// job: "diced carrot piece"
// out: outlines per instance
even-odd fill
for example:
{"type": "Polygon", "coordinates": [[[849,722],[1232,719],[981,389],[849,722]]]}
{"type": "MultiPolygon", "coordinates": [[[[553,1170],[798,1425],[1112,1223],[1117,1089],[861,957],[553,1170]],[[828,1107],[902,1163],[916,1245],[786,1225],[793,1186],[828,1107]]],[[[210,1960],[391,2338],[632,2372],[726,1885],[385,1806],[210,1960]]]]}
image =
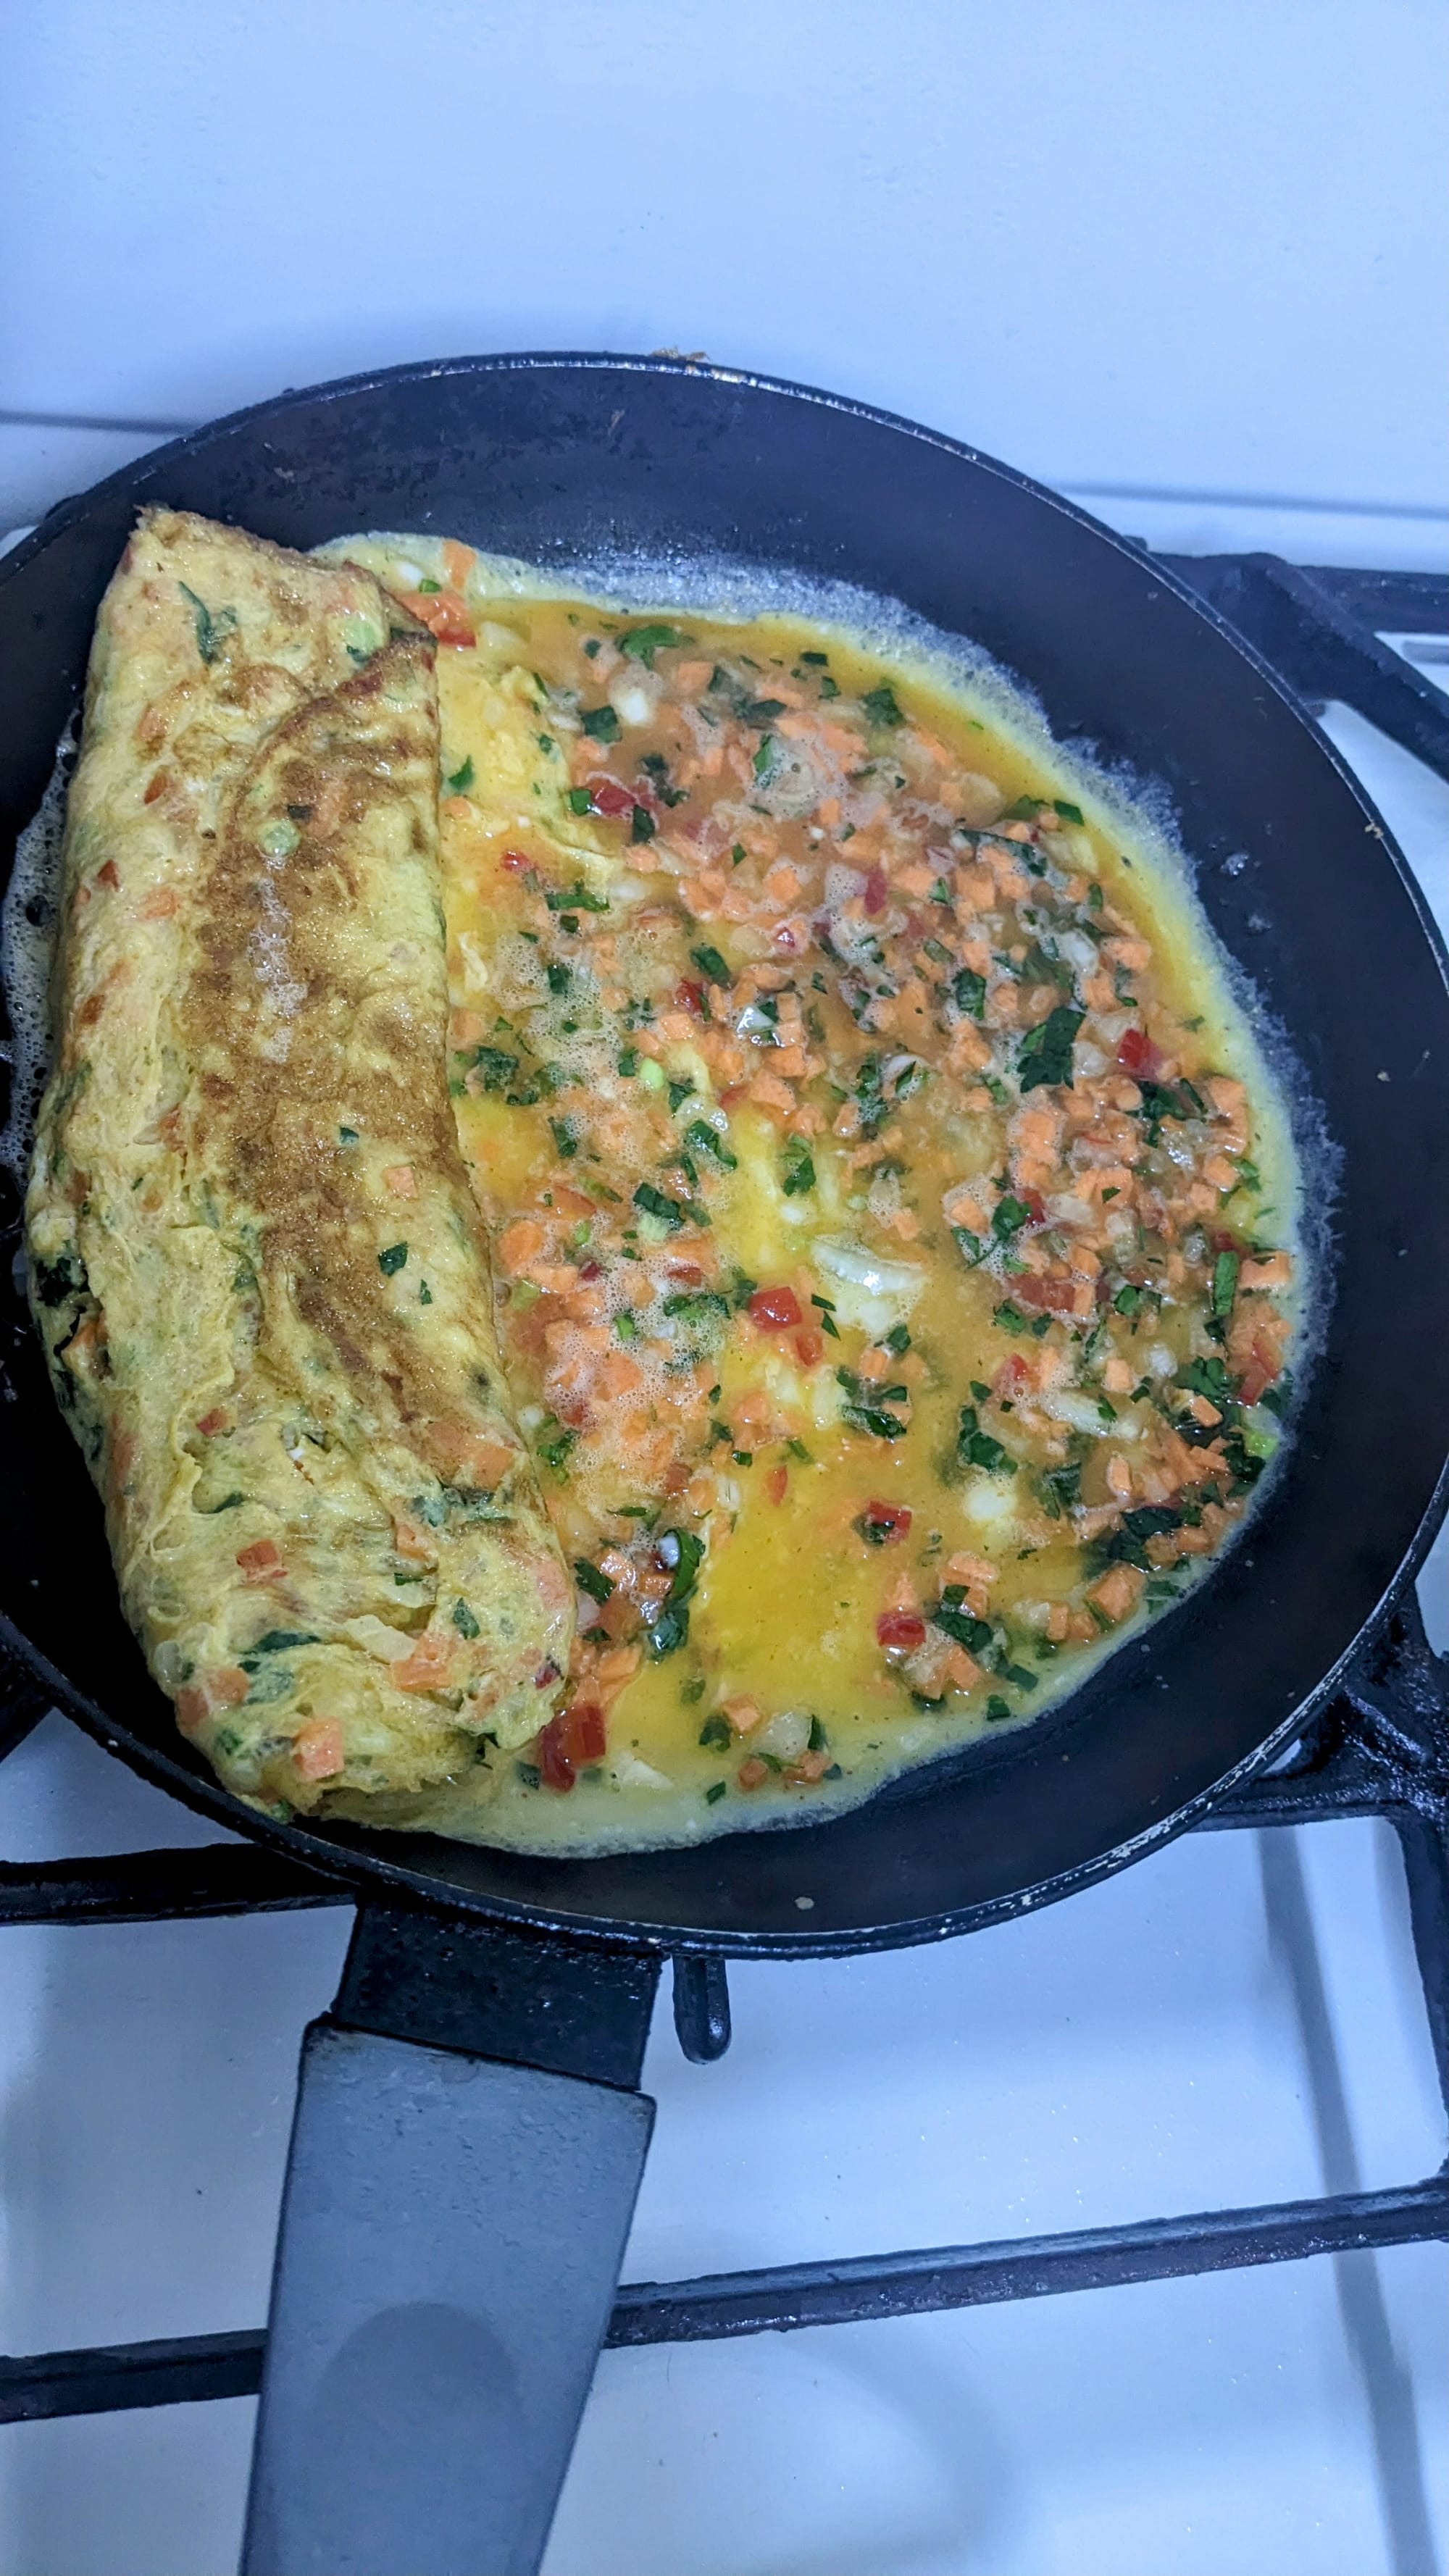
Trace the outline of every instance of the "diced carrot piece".
{"type": "Polygon", "coordinates": [[[286,1570],[280,1552],[271,1539],[260,1539],[237,1551],[236,1561],[248,1583],[262,1583],[285,1575],[286,1570]]]}
{"type": "Polygon", "coordinates": [[[599,1393],[607,1399],[616,1400],[635,1391],[642,1385],[644,1372],[637,1360],[628,1351],[616,1350],[605,1354],[596,1373],[596,1385],[599,1393]]]}
{"type": "Polygon", "coordinates": [[[417,1195],[417,1181],[414,1167],[408,1162],[387,1167],[384,1173],[384,1181],[390,1192],[401,1199],[414,1199],[417,1195]]]}
{"type": "Polygon", "coordinates": [[[454,646],[472,646],[476,640],[475,629],[464,602],[455,592],[444,590],[435,594],[412,592],[403,594],[404,605],[431,631],[437,641],[454,646]]]}
{"type": "Polygon", "coordinates": [[[516,1275],[521,1272],[543,1251],[546,1239],[543,1226],[534,1219],[520,1218],[511,1223],[504,1231],[499,1243],[499,1255],[505,1269],[516,1275]]]}
{"type": "Polygon", "coordinates": [[[409,1562],[426,1564],[434,1561],[436,1550],[432,1537],[425,1527],[406,1514],[393,1514],[394,1551],[409,1562]]]}
{"type": "Polygon", "coordinates": [[[1086,1597],[1113,1624],[1121,1623],[1135,1609],[1145,1583],[1145,1577],[1141,1569],[1124,1563],[1115,1563],[1109,1568],[1089,1590],[1086,1597]]]}
{"type": "Polygon", "coordinates": [[[739,1767],[737,1774],[738,1783],[741,1788],[751,1791],[763,1785],[770,1778],[769,1766],[757,1756],[751,1754],[739,1767]]]}
{"type": "Polygon", "coordinates": [[[799,1785],[809,1785],[819,1781],[831,1765],[832,1756],[824,1748],[805,1753],[787,1767],[784,1776],[790,1782],[799,1785]]]}
{"type": "Polygon", "coordinates": [[[312,1720],[301,1728],[293,1739],[292,1756],[296,1768],[304,1779],[317,1780],[334,1776],[346,1767],[342,1725],[336,1718],[312,1720]]]}
{"type": "Polygon", "coordinates": [[[432,1445],[435,1458],[447,1481],[491,1492],[515,1463],[515,1452],[509,1445],[463,1426],[443,1421],[432,1426],[432,1445]]]}
{"type": "Polygon", "coordinates": [[[456,590],[463,590],[476,559],[475,549],[458,541],[450,539],[444,541],[440,550],[447,582],[456,590]]]}
{"type": "Polygon", "coordinates": [[[428,1629],[419,1639],[411,1654],[391,1667],[395,1687],[408,1691],[425,1691],[437,1689],[445,1683],[453,1660],[454,1642],[441,1631],[428,1629]]]}
{"type": "Polygon", "coordinates": [[[722,1711],[736,1734],[747,1734],[762,1722],[762,1713],[757,1705],[751,1698],[739,1696],[722,1702],[722,1711]]]}

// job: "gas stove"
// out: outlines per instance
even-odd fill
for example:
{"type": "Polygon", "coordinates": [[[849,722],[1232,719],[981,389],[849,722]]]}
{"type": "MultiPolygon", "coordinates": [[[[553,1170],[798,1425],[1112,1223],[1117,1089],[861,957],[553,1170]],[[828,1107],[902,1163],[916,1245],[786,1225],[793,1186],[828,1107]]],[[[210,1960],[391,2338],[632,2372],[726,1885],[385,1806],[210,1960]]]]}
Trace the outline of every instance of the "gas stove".
{"type": "MultiPolygon", "coordinates": [[[[546,2559],[546,2576],[1037,2576],[1111,2566],[1115,2576],[1432,2576],[1449,2544],[1444,2241],[1449,2239],[1449,1663],[1449,1550],[1437,1549],[1406,1612],[1301,1744],[1172,1847],[1064,1906],[934,1949],[777,1967],[680,1960],[644,2073],[660,2117],[606,2350],[546,2559]]],[[[16,1673],[0,1676],[5,2012],[7,2341],[0,2391],[0,2576],[212,2576],[235,2563],[298,2039],[334,1990],[352,1914],[329,1885],[194,1818],[105,1758],[16,1673]]],[[[1449,658],[1449,579],[1300,568],[1269,555],[1163,557],[1272,659],[1366,780],[1449,931],[1449,702],[1431,674],[1449,658]]]]}

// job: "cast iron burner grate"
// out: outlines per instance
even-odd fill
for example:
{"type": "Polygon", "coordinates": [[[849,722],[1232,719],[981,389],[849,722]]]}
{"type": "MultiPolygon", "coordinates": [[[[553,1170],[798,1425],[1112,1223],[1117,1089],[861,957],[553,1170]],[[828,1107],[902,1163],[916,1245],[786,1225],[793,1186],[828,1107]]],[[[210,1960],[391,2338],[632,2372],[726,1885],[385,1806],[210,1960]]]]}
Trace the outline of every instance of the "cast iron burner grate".
{"type": "MultiPolygon", "coordinates": [[[[1435,2174],[1406,2185],[1043,2236],[621,2286],[605,2340],[612,2347],[701,2340],[879,2319],[1449,2237],[1449,2160],[1435,2174]]],[[[1449,1661],[1430,1649],[1412,1590],[1332,1701],[1279,1766],[1228,1795],[1194,1830],[1215,1831],[1379,1817],[1393,1828],[1401,1852],[1430,2037],[1449,2118],[1449,1661]]],[[[1268,555],[1160,558],[1253,642],[1312,708],[1340,699],[1449,781],[1449,700],[1381,639],[1382,633],[1449,637],[1449,578],[1293,567],[1268,555]]],[[[258,1846],[227,1844],[32,1865],[0,1862],[0,1924],[134,1923],[350,1903],[334,1884],[258,1846]]],[[[0,2423],[254,2395],[260,2387],[266,2335],[262,2329],[0,2358],[0,2423]]],[[[684,2055],[701,2063],[721,2056],[730,2039],[725,1963],[681,1953],[674,1961],[674,2017],[684,2055]]],[[[0,1758],[24,1738],[49,1704],[39,1684],[12,1667],[0,1672],[0,1758]]],[[[513,1948],[509,1935],[469,1937],[513,1948]]]]}

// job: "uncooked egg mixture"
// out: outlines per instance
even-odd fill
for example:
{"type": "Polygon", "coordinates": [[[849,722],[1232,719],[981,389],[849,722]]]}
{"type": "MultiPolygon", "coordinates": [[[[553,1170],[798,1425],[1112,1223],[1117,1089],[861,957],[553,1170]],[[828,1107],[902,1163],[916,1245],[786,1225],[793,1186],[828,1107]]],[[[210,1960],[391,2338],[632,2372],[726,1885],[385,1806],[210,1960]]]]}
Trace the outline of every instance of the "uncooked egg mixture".
{"type": "Polygon", "coordinates": [[[989,674],[849,621],[636,609],[550,592],[542,577],[435,540],[369,538],[329,548],[376,569],[436,634],[444,750],[442,840],[451,977],[450,1077],[461,1139],[494,1248],[500,1342],[578,1592],[578,1635],[562,1707],[523,1755],[493,1751],[478,1837],[530,1849],[663,1844],[845,1808],[900,1770],[1035,1714],[1189,1585],[1235,1532],[1279,1440],[1297,1321],[1297,1177],[1286,1112],[1181,868],[1147,819],[1057,752],[1035,713],[989,674]]]}

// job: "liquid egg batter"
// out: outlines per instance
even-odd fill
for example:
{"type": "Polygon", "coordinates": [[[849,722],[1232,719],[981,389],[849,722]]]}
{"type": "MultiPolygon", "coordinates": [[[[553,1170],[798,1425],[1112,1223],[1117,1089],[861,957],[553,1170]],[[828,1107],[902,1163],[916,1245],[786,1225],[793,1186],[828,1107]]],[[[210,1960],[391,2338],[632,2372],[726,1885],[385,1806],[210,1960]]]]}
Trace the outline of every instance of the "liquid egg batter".
{"type": "Polygon", "coordinates": [[[743,622],[552,595],[448,542],[366,539],[329,550],[373,567],[438,637],[451,1097],[491,1242],[504,1364],[578,1588],[578,1630],[563,1707],[521,1753],[492,1751],[480,1783],[479,1838],[536,1849],[662,1844],[829,1810],[983,1731],[1023,1723],[1192,1581],[1237,1528],[1278,1441],[1294,1335],[1296,1180],[1285,1115],[1191,894],[1171,870],[989,693],[790,614],[743,622]]]}

